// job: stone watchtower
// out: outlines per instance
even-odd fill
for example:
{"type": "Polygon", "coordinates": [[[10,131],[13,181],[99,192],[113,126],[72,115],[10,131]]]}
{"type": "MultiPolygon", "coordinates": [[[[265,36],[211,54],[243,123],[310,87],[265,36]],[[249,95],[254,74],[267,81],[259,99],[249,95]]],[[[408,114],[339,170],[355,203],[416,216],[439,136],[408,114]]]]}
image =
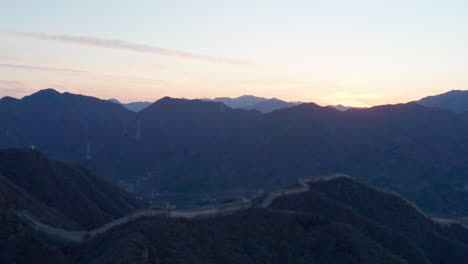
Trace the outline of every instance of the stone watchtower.
{"type": "Polygon", "coordinates": [[[157,211],[168,211],[170,210],[170,206],[169,206],[168,202],[162,202],[156,201],[158,202],[154,202],[148,207],[152,210],[157,211]]]}

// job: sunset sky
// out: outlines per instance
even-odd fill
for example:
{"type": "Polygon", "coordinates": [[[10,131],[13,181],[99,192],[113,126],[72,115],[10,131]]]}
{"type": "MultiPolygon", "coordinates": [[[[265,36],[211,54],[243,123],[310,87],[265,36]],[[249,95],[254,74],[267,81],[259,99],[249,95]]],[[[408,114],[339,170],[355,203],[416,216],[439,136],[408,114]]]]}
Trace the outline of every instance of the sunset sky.
{"type": "Polygon", "coordinates": [[[454,89],[467,90],[468,84],[468,1],[397,0],[389,1],[369,0],[363,1],[309,0],[305,1],[243,0],[152,1],[82,0],[70,1],[0,0],[0,97],[7,96],[20,97],[45,88],[90,95],[106,99],[115,98],[123,102],[143,100],[154,101],[164,96],[195,98],[226,96],[233,97],[249,94],[265,97],[277,97],[285,100],[360,106],[405,102],[454,89]]]}

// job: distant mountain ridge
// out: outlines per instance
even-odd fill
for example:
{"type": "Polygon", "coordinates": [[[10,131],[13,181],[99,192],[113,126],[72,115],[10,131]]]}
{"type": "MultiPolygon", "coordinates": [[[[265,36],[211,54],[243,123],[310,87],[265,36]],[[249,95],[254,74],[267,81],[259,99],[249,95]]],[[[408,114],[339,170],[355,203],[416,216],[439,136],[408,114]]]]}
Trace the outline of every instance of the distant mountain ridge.
{"type": "Polygon", "coordinates": [[[221,102],[228,106],[232,108],[242,108],[249,107],[258,103],[268,100],[267,98],[252,96],[254,95],[243,95],[235,98],[223,97],[219,97],[212,99],[201,99],[207,101],[221,102]]]}
{"type": "Polygon", "coordinates": [[[144,109],[150,105],[151,105],[151,102],[144,101],[140,102],[122,103],[116,99],[108,99],[108,101],[118,104],[120,104],[122,105],[129,110],[133,111],[134,112],[138,112],[144,109]]]}
{"type": "Polygon", "coordinates": [[[468,215],[468,193],[464,188],[467,181],[468,125],[466,116],[435,108],[429,108],[413,103],[381,106],[364,109],[350,109],[343,112],[311,103],[307,103],[266,113],[231,108],[222,103],[164,97],[138,113],[133,112],[120,105],[96,98],[73,94],[42,91],[20,100],[0,100],[0,147],[22,147],[34,145],[41,151],[55,158],[82,163],[116,182],[124,182],[135,194],[154,199],[160,194],[175,192],[193,197],[201,193],[223,193],[236,190],[252,193],[277,187],[299,177],[336,171],[357,175],[367,181],[402,193],[427,211],[445,214],[468,215]]]}
{"type": "MultiPolygon", "coordinates": [[[[263,113],[269,113],[273,111],[301,104],[303,102],[289,102],[274,98],[269,99],[261,97],[257,97],[252,95],[245,95],[234,98],[224,97],[218,97],[213,99],[205,98],[199,100],[208,101],[221,102],[230,107],[235,108],[249,110],[256,110],[263,113]]],[[[147,107],[153,103],[145,101],[141,102],[122,103],[116,99],[109,99],[108,101],[118,104],[122,105],[128,109],[134,112],[139,112],[147,107]]],[[[336,105],[328,105],[328,107],[331,107],[341,111],[345,111],[354,108],[350,106],[336,105]]]]}
{"type": "Polygon", "coordinates": [[[228,106],[232,108],[236,108],[248,110],[256,110],[263,113],[269,113],[273,111],[293,106],[300,104],[302,102],[288,102],[275,98],[267,99],[267,98],[252,96],[254,95],[244,95],[235,98],[223,97],[218,97],[213,99],[205,98],[200,100],[208,101],[221,102],[228,106]]]}
{"type": "Polygon", "coordinates": [[[328,105],[328,107],[331,107],[336,109],[340,111],[344,111],[355,108],[357,107],[345,106],[340,104],[338,105],[328,105]]]}
{"type": "Polygon", "coordinates": [[[453,90],[442,94],[431,96],[425,97],[415,102],[425,106],[432,107],[437,107],[443,109],[449,110],[457,113],[461,113],[468,112],[468,90],[453,90]]]}
{"type": "MultiPolygon", "coordinates": [[[[235,98],[225,97],[217,97],[213,99],[207,98],[203,98],[200,100],[209,101],[222,102],[226,105],[232,108],[237,108],[249,110],[256,110],[264,113],[268,113],[276,110],[301,104],[303,102],[289,102],[274,98],[270,99],[251,95],[243,95],[235,98]]],[[[468,90],[453,90],[451,91],[437,95],[425,97],[414,102],[429,107],[437,107],[459,113],[468,112],[468,90]]],[[[138,112],[149,106],[152,103],[147,101],[141,102],[135,102],[123,104],[115,99],[109,99],[109,101],[119,104],[121,104],[131,111],[138,112]]],[[[346,106],[339,104],[337,105],[327,105],[340,111],[344,111],[355,108],[363,108],[361,107],[346,106]]],[[[9,100],[6,96],[4,100],[9,100]]]]}

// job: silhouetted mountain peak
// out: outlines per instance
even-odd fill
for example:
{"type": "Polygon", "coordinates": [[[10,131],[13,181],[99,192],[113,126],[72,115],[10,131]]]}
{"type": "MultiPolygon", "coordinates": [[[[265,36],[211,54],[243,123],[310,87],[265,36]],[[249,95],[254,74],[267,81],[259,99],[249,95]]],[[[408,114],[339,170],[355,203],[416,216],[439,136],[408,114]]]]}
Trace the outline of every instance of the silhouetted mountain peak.
{"type": "Polygon", "coordinates": [[[308,103],[304,103],[288,108],[279,110],[281,111],[285,111],[289,110],[296,111],[301,111],[320,112],[332,112],[336,113],[339,112],[338,110],[333,108],[323,107],[314,103],[310,102],[308,103]]]}
{"type": "Polygon", "coordinates": [[[121,102],[116,99],[112,98],[110,99],[107,100],[107,101],[118,104],[121,104],[121,102]]]}
{"type": "Polygon", "coordinates": [[[61,94],[61,93],[52,88],[46,88],[48,89],[44,89],[40,90],[37,92],[25,97],[29,98],[46,97],[57,96],[61,94]]]}
{"type": "Polygon", "coordinates": [[[151,102],[143,101],[141,102],[134,102],[125,104],[121,104],[124,106],[128,109],[134,112],[139,112],[147,107],[152,104],[151,102]]]}
{"type": "Polygon", "coordinates": [[[280,109],[291,107],[300,104],[298,103],[292,102],[288,102],[281,100],[277,98],[270,98],[247,107],[243,107],[243,109],[249,110],[254,109],[259,111],[263,113],[267,113],[280,109]]]}
{"type": "Polygon", "coordinates": [[[341,105],[343,104],[340,104],[336,105],[329,105],[326,107],[334,108],[338,110],[343,112],[348,110],[351,109],[355,108],[356,107],[341,105]]]}
{"type": "Polygon", "coordinates": [[[8,96],[6,96],[0,99],[0,103],[4,103],[15,102],[19,101],[19,99],[8,96]]]}
{"type": "Polygon", "coordinates": [[[468,90],[452,90],[442,94],[431,96],[425,97],[415,102],[428,107],[436,107],[449,110],[458,113],[468,112],[468,90]]]}
{"type": "Polygon", "coordinates": [[[235,98],[223,97],[219,97],[212,99],[214,100],[207,99],[210,101],[221,102],[228,106],[232,108],[245,108],[264,101],[267,100],[266,98],[253,96],[254,95],[243,95],[235,98]]]}
{"type": "Polygon", "coordinates": [[[254,96],[255,95],[244,95],[240,96],[234,99],[262,99],[262,98],[254,96]]]}
{"type": "Polygon", "coordinates": [[[126,109],[120,104],[116,104],[116,103],[94,97],[78,94],[71,93],[67,92],[61,93],[53,89],[45,89],[37,92],[28,96],[23,97],[21,100],[18,100],[23,106],[28,105],[34,107],[39,107],[43,109],[47,108],[46,106],[52,106],[52,108],[48,108],[50,111],[64,111],[65,109],[80,110],[91,112],[93,107],[94,111],[105,108],[106,109],[118,111],[117,109],[126,109]]]}
{"type": "Polygon", "coordinates": [[[32,94],[28,96],[22,97],[21,102],[32,103],[36,105],[55,104],[61,104],[62,100],[64,94],[61,93],[55,90],[50,88],[51,89],[44,89],[32,94]]]}
{"type": "Polygon", "coordinates": [[[163,104],[173,102],[185,100],[187,99],[181,99],[173,98],[169,96],[165,96],[154,102],[156,104],[163,104]]]}
{"type": "Polygon", "coordinates": [[[147,113],[155,111],[160,111],[167,112],[165,111],[184,113],[188,114],[198,112],[223,112],[232,109],[220,102],[206,101],[196,99],[192,100],[188,99],[180,99],[168,97],[167,96],[158,100],[146,108],[141,111],[141,113],[147,113]]]}

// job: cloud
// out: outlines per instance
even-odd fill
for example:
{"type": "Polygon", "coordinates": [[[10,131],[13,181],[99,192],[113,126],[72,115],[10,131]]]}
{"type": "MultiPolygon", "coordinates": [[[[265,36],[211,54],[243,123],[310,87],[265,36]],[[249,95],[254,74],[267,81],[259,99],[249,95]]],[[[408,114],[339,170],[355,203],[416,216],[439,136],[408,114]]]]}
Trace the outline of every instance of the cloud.
{"type": "Polygon", "coordinates": [[[10,35],[35,39],[56,41],[81,45],[98,47],[121,50],[127,50],[142,53],[146,53],[181,58],[211,63],[232,65],[239,66],[254,66],[254,64],[247,61],[229,58],[204,55],[196,54],[188,52],[161,48],[143,44],[134,43],[118,40],[112,40],[80,36],[60,35],[55,35],[34,33],[14,32],[1,32],[10,35]]]}
{"type": "Polygon", "coordinates": [[[50,71],[61,72],[65,72],[84,73],[88,73],[85,71],[73,69],[63,68],[56,68],[37,66],[26,65],[10,64],[0,64],[0,67],[11,68],[27,69],[36,70],[50,71]]]}
{"type": "MultiPolygon", "coordinates": [[[[111,80],[115,81],[117,79],[120,81],[144,82],[151,83],[165,83],[165,81],[161,80],[148,78],[119,75],[108,74],[96,73],[88,71],[75,69],[65,68],[55,68],[39,66],[24,65],[12,64],[0,64],[0,68],[4,67],[5,68],[9,68],[31,70],[35,70],[56,72],[60,72],[75,73],[87,75],[91,76],[93,78],[98,78],[102,80],[111,80]]],[[[15,83],[11,81],[0,80],[0,85],[11,85],[15,83]]]]}
{"type": "Polygon", "coordinates": [[[17,81],[16,81],[0,80],[0,86],[20,86],[24,85],[24,83],[17,81]]]}
{"type": "Polygon", "coordinates": [[[9,61],[18,62],[22,61],[22,58],[17,56],[4,55],[0,55],[0,60],[5,60],[9,61]]]}

